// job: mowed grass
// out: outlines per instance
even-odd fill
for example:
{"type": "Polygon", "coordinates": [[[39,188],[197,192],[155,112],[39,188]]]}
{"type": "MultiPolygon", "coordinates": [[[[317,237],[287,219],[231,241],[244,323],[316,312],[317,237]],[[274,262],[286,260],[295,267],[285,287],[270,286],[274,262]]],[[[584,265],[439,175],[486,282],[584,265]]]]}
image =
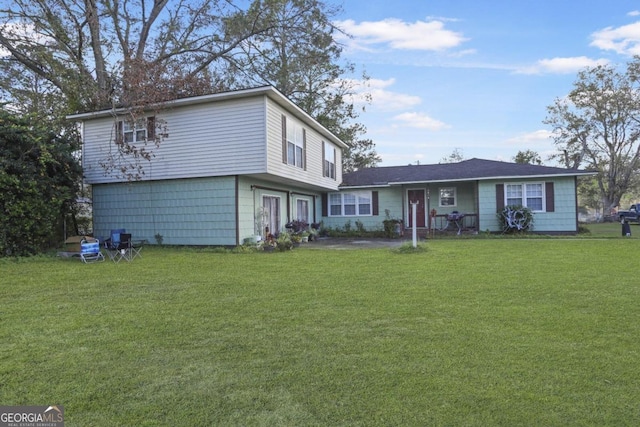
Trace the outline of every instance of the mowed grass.
{"type": "Polygon", "coordinates": [[[417,426],[462,425],[619,426],[640,424],[640,291],[636,239],[457,239],[428,241],[426,253],[400,254],[387,249],[315,250],[312,245],[286,253],[229,254],[184,249],[144,248],[143,257],[131,263],[82,265],[79,261],[48,258],[0,262],[0,403],[4,405],[64,405],[67,426],[417,426]]]}

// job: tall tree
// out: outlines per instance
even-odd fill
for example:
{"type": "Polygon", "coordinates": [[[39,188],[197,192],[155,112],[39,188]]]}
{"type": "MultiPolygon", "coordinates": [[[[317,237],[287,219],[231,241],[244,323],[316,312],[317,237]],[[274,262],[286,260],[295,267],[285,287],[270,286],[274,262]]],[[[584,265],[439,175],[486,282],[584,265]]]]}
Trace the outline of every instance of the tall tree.
{"type": "Polygon", "coordinates": [[[453,152],[447,157],[442,158],[440,162],[441,163],[455,163],[460,162],[464,160],[464,157],[463,152],[461,148],[454,148],[453,152]]]}
{"type": "Polygon", "coordinates": [[[640,67],[640,58],[636,57],[627,66],[626,71],[622,72],[610,65],[602,65],[587,69],[579,73],[573,89],[566,98],[557,98],[552,106],[548,106],[548,114],[545,123],[553,127],[555,143],[559,151],[556,157],[568,167],[575,168],[582,166],[598,171],[597,180],[605,210],[618,206],[622,197],[629,189],[634,175],[640,167],[640,88],[638,74],[640,67]]]}
{"type": "Polygon", "coordinates": [[[10,255],[14,256],[34,254],[52,244],[59,242],[61,237],[56,231],[64,214],[75,201],[76,185],[81,174],[81,169],[74,156],[77,146],[74,138],[61,138],[50,131],[46,125],[30,117],[21,117],[10,113],[3,109],[0,112],[0,207],[3,213],[0,217],[0,256],[10,255]]]}
{"type": "Polygon", "coordinates": [[[262,2],[256,1],[245,11],[229,2],[220,0],[171,1],[167,0],[143,0],[130,2],[117,0],[13,0],[0,9],[0,46],[9,53],[13,63],[47,81],[66,98],[69,111],[83,111],[109,108],[114,105],[131,105],[161,100],[204,90],[208,91],[218,83],[211,73],[217,65],[244,41],[273,25],[262,2]],[[153,97],[149,99],[148,88],[160,89],[152,91],[153,97]]]}
{"type": "MultiPolygon", "coordinates": [[[[340,74],[349,70],[335,65],[340,49],[333,36],[330,18],[338,10],[316,0],[254,0],[250,3],[227,0],[140,0],[131,2],[116,0],[15,0],[0,6],[0,48],[8,53],[7,60],[0,61],[0,78],[11,79],[11,75],[26,76],[19,85],[10,83],[4,97],[19,106],[17,88],[28,90],[34,81],[44,82],[49,95],[62,97],[64,108],[58,103],[58,114],[111,108],[115,106],[131,107],[134,121],[137,108],[157,104],[169,99],[236,88],[251,82],[247,75],[260,72],[260,82],[273,84],[335,133],[353,146],[358,158],[377,159],[375,153],[367,157],[366,147],[371,152],[373,143],[358,139],[364,131],[363,125],[351,123],[356,111],[344,99],[344,86],[335,86],[340,74]]],[[[141,151],[139,147],[124,147],[126,152],[136,153],[141,151]]]]}
{"type": "Polygon", "coordinates": [[[525,164],[542,165],[542,160],[540,156],[537,152],[530,150],[523,151],[519,151],[513,159],[515,163],[525,164]]]}
{"type": "MultiPolygon", "coordinates": [[[[342,31],[333,25],[333,18],[340,12],[340,8],[331,6],[320,0],[273,0],[271,9],[273,26],[242,44],[242,54],[234,57],[233,69],[240,71],[245,85],[270,83],[350,146],[344,157],[343,169],[349,171],[375,166],[380,160],[372,140],[364,138],[366,127],[357,121],[359,113],[353,101],[358,83],[343,76],[354,74],[354,64],[341,60],[342,48],[335,40],[335,34],[342,31]]],[[[363,76],[365,82],[369,77],[363,76]]]]}

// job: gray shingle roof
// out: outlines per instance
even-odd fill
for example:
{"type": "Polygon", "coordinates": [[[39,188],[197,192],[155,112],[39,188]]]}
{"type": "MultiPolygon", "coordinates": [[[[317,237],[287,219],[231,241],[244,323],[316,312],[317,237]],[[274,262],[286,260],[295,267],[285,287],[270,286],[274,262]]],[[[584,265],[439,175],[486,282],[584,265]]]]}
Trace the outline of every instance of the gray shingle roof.
{"type": "Polygon", "coordinates": [[[353,187],[382,186],[407,183],[426,183],[433,182],[479,180],[566,176],[592,175],[593,172],[582,170],[495,161],[475,158],[454,163],[365,168],[354,172],[344,174],[341,187],[353,187]]]}

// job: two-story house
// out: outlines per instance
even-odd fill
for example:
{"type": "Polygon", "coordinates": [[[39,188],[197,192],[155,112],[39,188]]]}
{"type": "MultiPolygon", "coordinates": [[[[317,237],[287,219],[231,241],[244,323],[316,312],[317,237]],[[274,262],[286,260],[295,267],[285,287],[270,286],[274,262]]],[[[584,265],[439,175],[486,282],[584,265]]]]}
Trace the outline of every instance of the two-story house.
{"type": "Polygon", "coordinates": [[[174,100],[163,104],[162,108],[150,109],[133,124],[126,110],[107,110],[72,115],[68,117],[80,123],[83,142],[82,159],[86,182],[93,187],[94,236],[99,237],[109,236],[110,230],[124,228],[137,239],[176,245],[238,245],[251,236],[278,233],[288,221],[302,220],[308,223],[320,222],[322,194],[337,191],[342,179],[342,150],[347,147],[344,143],[273,87],[269,86],[174,100]],[[136,159],[121,150],[122,140],[137,147],[145,146],[152,154],[150,160],[136,159]],[[137,179],[125,179],[117,162],[134,162],[142,167],[137,179]]]}

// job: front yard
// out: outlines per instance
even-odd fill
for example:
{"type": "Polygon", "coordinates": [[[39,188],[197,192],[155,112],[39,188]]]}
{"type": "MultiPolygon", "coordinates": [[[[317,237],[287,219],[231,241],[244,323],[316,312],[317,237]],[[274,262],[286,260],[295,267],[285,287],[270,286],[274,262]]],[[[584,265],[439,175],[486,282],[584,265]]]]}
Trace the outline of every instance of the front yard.
{"type": "Polygon", "coordinates": [[[640,421],[637,386],[640,382],[640,284],[637,279],[636,238],[602,239],[458,239],[429,241],[426,252],[397,254],[388,249],[338,250],[299,249],[284,253],[224,254],[209,250],[144,248],[143,257],[130,263],[84,265],[77,261],[43,257],[16,261],[0,260],[0,362],[0,403],[4,405],[64,405],[67,426],[286,425],[296,426],[551,425],[637,425],[640,421]]]}

